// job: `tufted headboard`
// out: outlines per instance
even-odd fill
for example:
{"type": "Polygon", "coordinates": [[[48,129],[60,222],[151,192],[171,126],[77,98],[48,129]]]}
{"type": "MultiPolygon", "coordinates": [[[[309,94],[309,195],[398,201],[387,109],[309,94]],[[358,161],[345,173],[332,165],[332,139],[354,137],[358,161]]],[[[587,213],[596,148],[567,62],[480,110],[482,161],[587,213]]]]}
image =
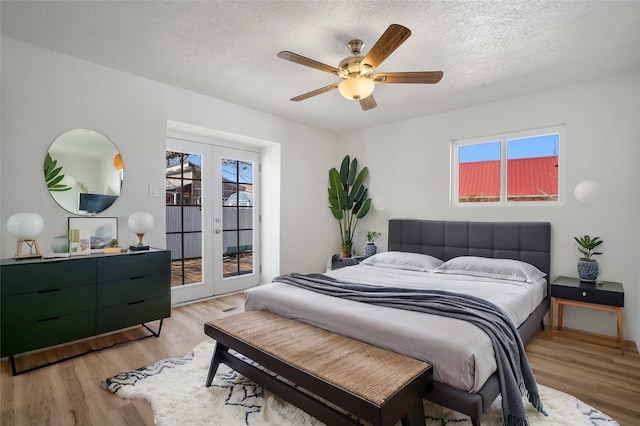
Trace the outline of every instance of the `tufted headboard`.
{"type": "Polygon", "coordinates": [[[533,265],[550,276],[550,260],[551,226],[549,222],[480,222],[403,219],[391,219],[389,223],[388,240],[388,250],[420,253],[430,255],[446,261],[454,257],[467,255],[483,257],[513,259],[524,261],[533,265]]]}

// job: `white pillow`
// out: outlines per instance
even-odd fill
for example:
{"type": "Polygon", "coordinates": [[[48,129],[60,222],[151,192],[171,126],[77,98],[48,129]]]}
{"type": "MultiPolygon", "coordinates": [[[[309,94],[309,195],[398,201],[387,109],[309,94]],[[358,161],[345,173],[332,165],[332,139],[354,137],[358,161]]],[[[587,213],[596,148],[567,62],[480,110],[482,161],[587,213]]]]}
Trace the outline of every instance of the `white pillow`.
{"type": "Polygon", "coordinates": [[[359,264],[371,265],[374,266],[409,270],[418,271],[429,272],[433,270],[444,263],[442,260],[428,255],[417,253],[392,251],[388,252],[382,252],[367,258],[359,264]]]}
{"type": "Polygon", "coordinates": [[[516,260],[506,259],[487,258],[470,256],[463,256],[450,259],[433,271],[434,273],[457,274],[476,276],[507,280],[511,280],[525,282],[533,282],[547,275],[536,268],[536,267],[528,263],[516,260]]]}

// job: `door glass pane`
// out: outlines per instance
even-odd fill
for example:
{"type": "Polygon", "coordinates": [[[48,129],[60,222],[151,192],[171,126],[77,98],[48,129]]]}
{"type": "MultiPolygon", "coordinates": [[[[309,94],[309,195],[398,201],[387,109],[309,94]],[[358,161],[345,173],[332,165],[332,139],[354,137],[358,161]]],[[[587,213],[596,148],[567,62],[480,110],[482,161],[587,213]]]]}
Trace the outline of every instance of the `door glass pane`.
{"type": "Polygon", "coordinates": [[[223,233],[223,278],[253,273],[253,214],[253,164],[228,158],[222,158],[222,205],[223,221],[222,225],[223,233]]]}
{"type": "Polygon", "coordinates": [[[458,153],[458,194],[459,202],[496,202],[500,200],[500,153],[501,147],[499,141],[494,142],[460,146],[458,153]]]}
{"type": "Polygon", "coordinates": [[[172,277],[171,286],[177,286],[202,282],[202,186],[201,171],[202,157],[196,154],[166,151],[166,234],[167,248],[171,250],[172,266],[172,277]]]}
{"type": "Polygon", "coordinates": [[[558,152],[559,134],[547,135],[507,140],[507,201],[558,201],[558,152]]]}

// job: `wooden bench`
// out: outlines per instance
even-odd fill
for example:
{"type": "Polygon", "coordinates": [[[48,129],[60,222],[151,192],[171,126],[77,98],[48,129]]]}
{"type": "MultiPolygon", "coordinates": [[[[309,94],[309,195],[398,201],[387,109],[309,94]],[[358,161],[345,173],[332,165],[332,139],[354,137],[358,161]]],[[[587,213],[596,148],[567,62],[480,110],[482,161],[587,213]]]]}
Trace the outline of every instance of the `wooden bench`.
{"type": "Polygon", "coordinates": [[[376,426],[394,425],[400,419],[405,426],[425,425],[423,398],[433,387],[433,372],[430,364],[265,311],[248,311],[204,324],[204,333],[218,341],[206,381],[206,387],[210,387],[219,365],[223,363],[239,373],[329,425],[348,425],[359,424],[353,417],[357,418],[376,426]],[[229,348],[245,356],[277,375],[270,374],[230,353],[229,348]]]}

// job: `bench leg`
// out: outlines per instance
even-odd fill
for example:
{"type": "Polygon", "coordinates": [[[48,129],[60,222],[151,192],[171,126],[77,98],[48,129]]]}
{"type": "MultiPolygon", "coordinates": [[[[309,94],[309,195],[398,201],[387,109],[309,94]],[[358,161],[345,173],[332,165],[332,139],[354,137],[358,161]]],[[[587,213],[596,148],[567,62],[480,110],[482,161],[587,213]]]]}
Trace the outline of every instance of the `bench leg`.
{"type": "Polygon", "coordinates": [[[210,387],[214,378],[218,368],[223,358],[223,353],[228,352],[229,348],[223,345],[218,342],[216,342],[215,350],[213,354],[211,363],[210,367],[206,381],[206,387],[210,387]]]}
{"type": "Polygon", "coordinates": [[[422,400],[415,406],[401,419],[402,426],[426,426],[424,408],[422,400]]]}

